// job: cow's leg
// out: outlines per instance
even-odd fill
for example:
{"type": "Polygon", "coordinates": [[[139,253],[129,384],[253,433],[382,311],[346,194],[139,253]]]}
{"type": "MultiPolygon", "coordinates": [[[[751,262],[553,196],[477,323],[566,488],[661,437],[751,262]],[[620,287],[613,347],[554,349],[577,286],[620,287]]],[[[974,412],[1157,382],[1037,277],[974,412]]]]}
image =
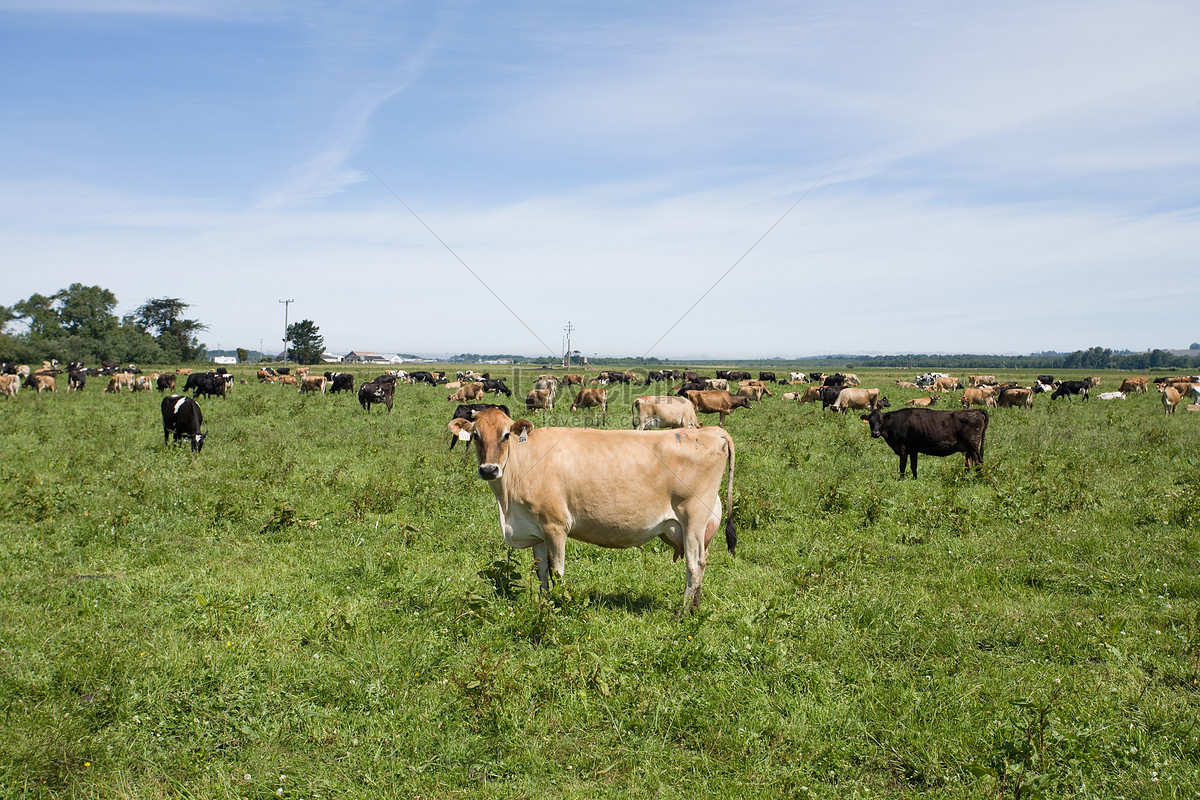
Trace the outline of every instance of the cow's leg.
{"type": "Polygon", "coordinates": [[[911,462],[911,468],[913,479],[916,480],[917,478],[917,467],[918,453],[914,451],[910,454],[911,462]]]}
{"type": "Polygon", "coordinates": [[[695,522],[690,520],[684,534],[684,548],[686,568],[686,581],[683,606],[680,613],[694,613],[699,604],[704,574],[707,563],[708,551],[706,543],[712,540],[718,525],[718,518],[711,515],[705,507],[700,514],[696,514],[692,519],[699,517],[705,520],[704,527],[698,530],[695,522]]]}

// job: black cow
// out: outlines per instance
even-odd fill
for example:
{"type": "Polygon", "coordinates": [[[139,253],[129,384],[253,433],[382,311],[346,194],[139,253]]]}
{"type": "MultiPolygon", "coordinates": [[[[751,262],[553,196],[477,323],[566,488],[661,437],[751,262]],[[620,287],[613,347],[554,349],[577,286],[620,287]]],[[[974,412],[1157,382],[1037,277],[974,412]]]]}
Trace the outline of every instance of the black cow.
{"type": "Polygon", "coordinates": [[[193,373],[188,376],[183,391],[193,391],[193,397],[197,398],[204,395],[209,395],[225,399],[228,383],[224,378],[213,373],[193,373]]]}
{"type": "Polygon", "coordinates": [[[1047,375],[1037,375],[1037,382],[1048,385],[1055,385],[1055,380],[1053,375],[1047,375]]]}
{"type": "Polygon", "coordinates": [[[728,380],[741,381],[750,380],[752,376],[748,371],[729,371],[728,376],[728,380]]]}
{"type": "Polygon", "coordinates": [[[505,378],[493,379],[489,379],[482,380],[483,388],[483,392],[503,393],[507,398],[512,396],[512,392],[505,384],[505,378]]]}
{"type": "Polygon", "coordinates": [[[351,373],[335,372],[326,372],[324,375],[331,385],[328,390],[329,394],[342,391],[352,392],[354,389],[354,377],[351,373]]]}
{"type": "Polygon", "coordinates": [[[674,393],[678,396],[685,397],[687,392],[692,390],[701,391],[707,390],[709,388],[704,382],[686,382],[674,393]]]}
{"type": "Polygon", "coordinates": [[[87,373],[81,369],[68,372],[68,391],[72,390],[77,391],[83,390],[86,384],[87,373]]]}
{"type": "Polygon", "coordinates": [[[156,380],[156,388],[160,391],[165,391],[169,389],[174,391],[176,387],[177,377],[175,374],[160,374],[156,380]]]}
{"type": "Polygon", "coordinates": [[[172,395],[164,398],[161,404],[164,434],[164,445],[168,444],[171,434],[177,443],[183,438],[189,439],[193,451],[199,453],[208,432],[202,431],[202,415],[200,407],[193,399],[183,395],[172,395]]]}
{"type": "Polygon", "coordinates": [[[369,412],[371,404],[382,404],[386,405],[389,415],[392,411],[395,387],[394,382],[377,383],[373,382],[366,382],[361,385],[358,391],[358,399],[363,408],[369,412]]]}
{"type": "Polygon", "coordinates": [[[777,380],[775,372],[766,372],[760,371],[759,376],[759,380],[764,382],[777,380]]]}
{"type": "Polygon", "coordinates": [[[844,383],[833,385],[825,385],[820,388],[820,394],[823,410],[832,406],[843,389],[847,388],[844,383]]]}
{"type": "Polygon", "coordinates": [[[926,408],[906,408],[886,413],[876,410],[860,419],[869,423],[872,438],[883,437],[892,450],[900,457],[900,479],[904,478],[907,461],[911,456],[913,480],[917,478],[917,454],[946,456],[956,452],[965,452],[967,469],[983,464],[984,441],[989,418],[987,412],[981,409],[942,411],[926,408]]]}
{"type": "MultiPolygon", "coordinates": [[[[499,409],[511,418],[511,414],[508,407],[504,405],[477,403],[472,404],[462,404],[458,405],[452,416],[451,420],[458,419],[464,419],[470,421],[474,421],[476,413],[486,409],[499,409]]],[[[453,449],[459,437],[457,436],[452,436],[449,449],[453,449]]]]}
{"type": "Polygon", "coordinates": [[[716,378],[718,379],[731,380],[731,372],[728,370],[724,370],[718,369],[715,373],[716,378]]]}
{"type": "Polygon", "coordinates": [[[1088,400],[1088,393],[1090,386],[1089,381],[1062,381],[1051,395],[1051,400],[1061,397],[1069,397],[1071,395],[1081,395],[1084,401],[1088,400]]]}

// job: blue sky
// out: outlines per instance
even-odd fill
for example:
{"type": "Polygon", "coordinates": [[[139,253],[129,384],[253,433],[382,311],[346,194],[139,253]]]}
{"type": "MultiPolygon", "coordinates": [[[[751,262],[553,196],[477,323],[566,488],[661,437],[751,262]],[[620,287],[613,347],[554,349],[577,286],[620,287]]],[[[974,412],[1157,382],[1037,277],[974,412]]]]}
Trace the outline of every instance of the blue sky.
{"type": "Polygon", "coordinates": [[[584,353],[670,357],[799,356],[835,352],[1031,352],[1051,349],[1184,347],[1200,338],[1193,311],[1200,297],[1200,4],[1192,2],[637,3],[317,2],[295,0],[0,0],[0,201],[1,305],[80,282],[111,288],[127,313],[150,297],[181,297],[204,324],[209,347],[278,347],[286,297],[291,320],[313,319],[331,350],[558,353],[568,319],[584,353]]]}

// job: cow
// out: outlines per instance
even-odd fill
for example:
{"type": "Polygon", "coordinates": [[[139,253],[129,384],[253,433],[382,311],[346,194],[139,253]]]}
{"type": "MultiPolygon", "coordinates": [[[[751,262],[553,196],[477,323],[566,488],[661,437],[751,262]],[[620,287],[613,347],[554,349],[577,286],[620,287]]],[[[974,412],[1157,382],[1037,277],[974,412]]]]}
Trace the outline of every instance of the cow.
{"type": "Polygon", "coordinates": [[[770,392],[764,387],[760,385],[742,384],[736,393],[739,396],[744,396],[755,402],[761,401],[764,395],[770,395],[770,392]]]}
{"type": "Polygon", "coordinates": [[[351,392],[354,390],[354,377],[351,373],[335,372],[327,372],[323,374],[329,383],[328,393],[335,393],[344,391],[351,392]]]}
{"type": "Polygon", "coordinates": [[[996,400],[996,404],[1001,407],[1020,407],[1031,408],[1033,403],[1033,393],[1030,388],[1016,387],[1002,390],[996,400]]]}
{"type": "Polygon", "coordinates": [[[886,398],[880,398],[880,390],[876,388],[858,388],[848,387],[841,389],[831,407],[833,411],[845,413],[850,409],[855,409],[872,411],[888,405],[886,398]]]}
{"type": "Polygon", "coordinates": [[[24,387],[34,389],[39,395],[44,390],[48,390],[53,393],[57,393],[57,386],[54,374],[46,374],[39,371],[30,374],[24,381],[24,387]]]}
{"type": "Polygon", "coordinates": [[[79,391],[83,390],[86,384],[87,372],[80,370],[68,371],[68,392],[73,391],[79,391]]]}
{"type": "Polygon", "coordinates": [[[1181,392],[1181,398],[1187,398],[1193,403],[1200,402],[1200,384],[1193,383],[1188,386],[1186,390],[1181,392]]]}
{"type": "Polygon", "coordinates": [[[540,409],[546,411],[552,411],[554,402],[555,393],[553,389],[533,389],[528,392],[525,401],[527,410],[531,410],[540,409]]]}
{"type": "Polygon", "coordinates": [[[1131,377],[1123,379],[1118,390],[1123,393],[1147,393],[1148,377],[1131,377]]]}
{"type": "Polygon", "coordinates": [[[384,382],[377,382],[371,381],[362,383],[358,391],[358,399],[365,411],[370,412],[372,404],[384,404],[387,408],[389,415],[392,411],[394,399],[395,385],[394,381],[384,382]]]}
{"type": "Polygon", "coordinates": [[[168,444],[173,433],[175,443],[185,438],[190,441],[192,451],[199,453],[202,449],[207,432],[202,431],[202,414],[199,404],[192,398],[182,395],[171,395],[163,398],[161,407],[164,435],[164,445],[168,444]]]}
{"type": "Polygon", "coordinates": [[[676,396],[646,396],[637,398],[633,402],[633,425],[635,429],[640,430],[663,428],[699,428],[695,407],[688,399],[676,396]]]}
{"type": "Polygon", "coordinates": [[[815,386],[809,386],[797,399],[798,404],[802,404],[810,402],[814,403],[819,401],[823,402],[823,389],[827,387],[815,386]]]}
{"type": "Polygon", "coordinates": [[[158,391],[175,390],[177,378],[176,374],[160,374],[156,380],[156,387],[158,391]]]}
{"type": "Polygon", "coordinates": [[[13,374],[4,374],[0,376],[0,395],[15,398],[21,387],[21,380],[19,375],[13,374]]]}
{"type": "Polygon", "coordinates": [[[994,392],[988,387],[973,387],[965,390],[960,398],[961,404],[964,409],[968,408],[973,405],[992,407],[996,407],[996,397],[994,392]]]}
{"type": "Polygon", "coordinates": [[[808,382],[808,378],[806,374],[802,372],[789,372],[789,380],[792,382],[797,382],[804,383],[808,382]]]}
{"type": "Polygon", "coordinates": [[[462,386],[448,397],[448,400],[460,403],[477,400],[483,396],[483,383],[480,381],[475,381],[462,386]]]}
{"type": "Polygon", "coordinates": [[[907,461],[911,456],[913,480],[917,478],[917,454],[946,456],[956,452],[965,452],[967,468],[983,465],[984,441],[989,418],[986,410],[978,409],[943,411],[925,408],[906,408],[884,413],[877,410],[860,418],[869,424],[872,438],[882,438],[899,457],[900,477],[903,481],[907,461]]]}
{"type": "MultiPolygon", "coordinates": [[[[739,381],[749,380],[751,378],[751,374],[746,371],[729,371],[726,377],[728,380],[739,381]]],[[[722,377],[719,374],[718,377],[722,377]]]]}
{"type": "MultiPolygon", "coordinates": [[[[176,376],[177,375],[189,376],[192,372],[192,368],[177,368],[175,372],[176,376]]],[[[267,368],[267,372],[268,370],[274,376],[274,370],[267,368]]],[[[264,370],[260,370],[261,373],[264,370]]]]}
{"type": "MultiPolygon", "coordinates": [[[[450,420],[461,419],[473,421],[476,414],[485,409],[500,409],[507,417],[512,415],[507,405],[503,405],[479,403],[461,404],[457,406],[450,420]]],[[[458,440],[470,441],[471,435],[465,431],[452,436],[449,449],[453,449],[458,440]]]]}
{"type": "Polygon", "coordinates": [[[278,378],[279,386],[290,386],[299,387],[299,382],[295,376],[287,373],[281,373],[278,378]]]}
{"type": "Polygon", "coordinates": [[[760,371],[759,374],[759,380],[765,382],[769,381],[773,382],[776,381],[776,376],[775,372],[767,371],[768,372],[760,371]]]}
{"type": "Polygon", "coordinates": [[[310,371],[310,367],[306,366],[298,367],[293,370],[293,374],[299,377],[305,377],[309,375],[310,371]]]}
{"type": "Polygon", "coordinates": [[[1052,393],[1055,389],[1055,385],[1043,383],[1036,380],[1032,387],[1032,391],[1034,394],[1047,393],[1052,393]]]}
{"type": "Polygon", "coordinates": [[[419,383],[423,382],[435,387],[439,384],[437,379],[430,371],[413,371],[408,374],[408,380],[414,383],[419,383]]]}
{"type": "Polygon", "coordinates": [[[729,387],[729,383],[728,379],[720,378],[710,378],[704,380],[705,387],[708,389],[712,389],[728,391],[729,387]]]}
{"type": "Polygon", "coordinates": [[[561,382],[563,386],[569,386],[574,385],[579,386],[583,386],[584,375],[580,374],[565,374],[562,378],[561,382]]]}
{"type": "Polygon", "coordinates": [[[133,381],[131,387],[131,391],[136,392],[149,391],[153,390],[158,376],[154,375],[147,376],[143,375],[136,377],[133,381]]]}
{"type": "Polygon", "coordinates": [[[600,388],[584,388],[579,390],[575,397],[570,409],[573,412],[581,408],[585,409],[598,406],[602,408],[602,413],[606,414],[607,408],[607,389],[602,387],[600,388]]]}
{"type": "Polygon", "coordinates": [[[951,376],[940,376],[933,379],[932,390],[942,392],[959,390],[963,388],[960,382],[955,378],[951,376]]]}
{"type": "Polygon", "coordinates": [[[273,369],[259,369],[257,372],[257,377],[261,383],[270,383],[277,380],[278,376],[273,369]]]}
{"type": "Polygon", "coordinates": [[[497,500],[500,526],[506,542],[513,548],[531,548],[542,588],[548,590],[550,573],[562,580],[567,538],[611,548],[638,547],[657,536],[671,546],[675,560],[685,558],[687,576],[681,612],[694,612],[699,603],[710,544],[720,526],[723,509],[719,490],[727,463],[729,472],[725,534],[727,548],[734,554],[737,539],[732,510],[735,451],[732,437],[720,428],[664,431],[629,431],[564,428],[536,428],[526,419],[514,421],[498,409],[479,411],[474,420],[456,419],[448,425],[453,434],[468,433],[476,444],[479,478],[487,482],[497,500]]]}
{"type": "Polygon", "coordinates": [[[1111,392],[1104,392],[1097,395],[1099,399],[1107,401],[1112,400],[1125,399],[1126,396],[1124,392],[1118,391],[1111,392]]]}
{"type": "Polygon", "coordinates": [[[1181,398],[1179,391],[1173,387],[1164,385],[1160,389],[1160,395],[1165,415],[1173,415],[1181,398]]]}
{"type": "Polygon", "coordinates": [[[1051,395],[1052,400],[1061,397],[1065,397],[1069,399],[1071,395],[1081,395],[1084,401],[1088,400],[1088,393],[1091,385],[1087,380],[1081,381],[1064,381],[1060,382],[1055,390],[1051,395]]]}
{"type": "Polygon", "coordinates": [[[843,384],[833,385],[834,386],[824,385],[819,388],[819,394],[823,410],[831,407],[836,401],[842,390],[847,387],[843,384]]]}
{"type": "Polygon", "coordinates": [[[743,396],[732,395],[726,391],[720,390],[691,390],[684,395],[696,408],[698,413],[717,413],[720,417],[719,425],[723,426],[726,417],[738,408],[751,408],[750,399],[743,396]]]}
{"type": "Polygon", "coordinates": [[[314,393],[318,392],[324,395],[327,389],[327,379],[322,375],[302,375],[299,393],[314,393]]]}
{"type": "Polygon", "coordinates": [[[1038,383],[1048,385],[1052,387],[1056,386],[1057,383],[1054,375],[1048,374],[1041,375],[1038,375],[1036,379],[1038,383]]]}
{"type": "Polygon", "coordinates": [[[223,377],[210,373],[191,373],[182,391],[192,390],[194,399],[207,395],[226,399],[229,384],[223,377]]]}
{"type": "Polygon", "coordinates": [[[940,396],[936,395],[911,399],[906,402],[907,406],[930,407],[936,404],[940,396]]]}
{"type": "Polygon", "coordinates": [[[918,386],[916,383],[910,381],[896,380],[895,383],[899,388],[914,389],[920,389],[925,387],[918,386]]]}
{"type": "Polygon", "coordinates": [[[985,386],[992,386],[998,383],[994,376],[988,375],[968,375],[968,388],[977,388],[985,386]]]}
{"type": "Polygon", "coordinates": [[[512,391],[505,385],[505,378],[500,378],[496,379],[486,379],[482,381],[484,393],[491,392],[499,394],[503,394],[507,397],[512,397],[512,391]]]}

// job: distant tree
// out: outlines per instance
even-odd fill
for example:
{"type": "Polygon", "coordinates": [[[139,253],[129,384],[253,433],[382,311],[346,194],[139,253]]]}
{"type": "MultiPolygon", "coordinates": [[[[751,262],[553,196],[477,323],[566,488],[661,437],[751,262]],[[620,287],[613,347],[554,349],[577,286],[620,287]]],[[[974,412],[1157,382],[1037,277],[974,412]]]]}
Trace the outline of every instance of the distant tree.
{"type": "Polygon", "coordinates": [[[0,305],[0,334],[5,334],[8,325],[12,322],[18,319],[19,315],[13,307],[0,305]]]}
{"type": "Polygon", "coordinates": [[[236,356],[239,363],[244,363],[249,361],[249,351],[245,348],[240,347],[236,349],[236,356]]]}
{"type": "MultiPolygon", "coordinates": [[[[1189,350],[1195,351],[1200,350],[1200,342],[1194,342],[1189,346],[1189,350]]],[[[0,321],[0,331],[3,327],[2,321],[0,321]]]]}
{"type": "Polygon", "coordinates": [[[196,320],[182,318],[182,315],[190,305],[177,298],[157,298],[148,300],[135,311],[135,320],[143,329],[153,331],[166,361],[195,361],[203,358],[206,348],[196,337],[197,332],[207,330],[207,326],[196,320]]]}
{"type": "Polygon", "coordinates": [[[99,340],[118,326],[118,319],[113,311],[117,303],[117,298],[111,291],[98,286],[85,286],[79,283],[73,283],[66,289],[61,290],[52,297],[58,304],[59,327],[69,335],[82,337],[86,339],[99,340]]]}
{"type": "Polygon", "coordinates": [[[51,338],[62,333],[58,313],[54,306],[54,298],[35,293],[25,300],[17,302],[13,307],[17,319],[24,321],[28,327],[27,333],[29,338],[51,338]]]}
{"type": "Polygon", "coordinates": [[[292,358],[301,364],[316,364],[320,362],[321,355],[324,351],[324,342],[323,337],[319,335],[319,328],[310,320],[303,320],[287,326],[285,342],[290,343],[289,349],[292,358]]]}

